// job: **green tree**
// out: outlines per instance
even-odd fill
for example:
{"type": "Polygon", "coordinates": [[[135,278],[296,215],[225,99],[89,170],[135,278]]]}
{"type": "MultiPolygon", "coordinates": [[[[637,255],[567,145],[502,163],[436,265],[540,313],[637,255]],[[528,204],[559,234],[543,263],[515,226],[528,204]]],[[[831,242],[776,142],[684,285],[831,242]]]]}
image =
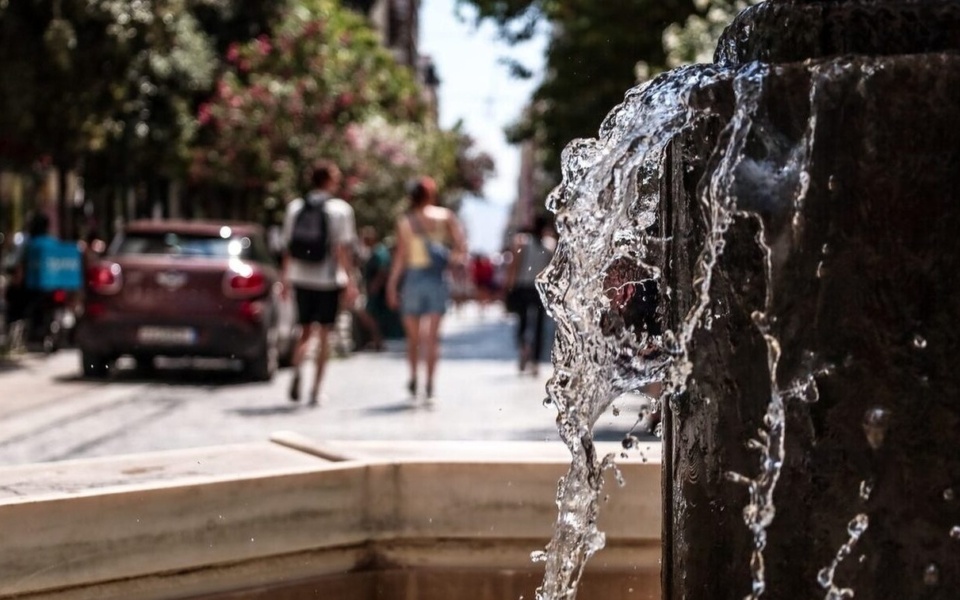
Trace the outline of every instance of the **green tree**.
{"type": "Polygon", "coordinates": [[[130,176],[145,172],[174,178],[185,171],[189,159],[188,147],[194,135],[193,98],[211,86],[217,60],[209,42],[183,0],[32,0],[5,4],[0,15],[0,64],[4,65],[0,79],[0,138],[20,150],[11,159],[25,164],[49,156],[62,173],[87,164],[90,184],[95,186],[98,173],[105,180],[124,173],[130,176]]]}
{"type": "MultiPolygon", "coordinates": [[[[542,168],[552,176],[553,183],[559,180],[560,153],[567,143],[578,137],[595,137],[605,115],[622,100],[625,92],[649,74],[665,68],[667,63],[662,41],[662,32],[670,23],[683,22],[694,10],[692,0],[458,0],[458,4],[476,7],[478,20],[489,19],[496,23],[505,39],[514,44],[530,38],[543,23],[549,26],[550,38],[546,54],[545,75],[531,102],[531,108],[523,119],[510,129],[508,135],[514,141],[534,139],[540,149],[539,158],[542,168]]],[[[524,66],[513,64],[513,72],[519,75],[528,75],[524,66]]]]}
{"type": "Polygon", "coordinates": [[[749,6],[757,3],[761,0],[695,0],[697,12],[691,15],[682,23],[672,23],[664,32],[663,39],[664,47],[667,53],[667,66],[674,67],[691,63],[708,63],[712,62],[717,43],[722,32],[738,13],[749,6]]]}
{"type": "Polygon", "coordinates": [[[290,9],[271,35],[263,35],[246,43],[229,45],[226,54],[227,67],[217,83],[211,100],[199,107],[198,120],[204,126],[203,143],[195,151],[191,173],[195,182],[212,182],[236,190],[250,190],[284,200],[302,192],[304,170],[318,158],[334,159],[345,172],[346,194],[353,199],[360,224],[371,224],[383,231],[389,228],[408,179],[424,171],[434,174],[453,192],[469,184],[478,190],[493,167],[481,168],[490,158],[471,154],[469,141],[457,130],[444,133],[430,123],[420,89],[411,70],[398,64],[363,18],[330,0],[310,0],[290,9]],[[472,168],[480,177],[460,177],[472,168]]]}

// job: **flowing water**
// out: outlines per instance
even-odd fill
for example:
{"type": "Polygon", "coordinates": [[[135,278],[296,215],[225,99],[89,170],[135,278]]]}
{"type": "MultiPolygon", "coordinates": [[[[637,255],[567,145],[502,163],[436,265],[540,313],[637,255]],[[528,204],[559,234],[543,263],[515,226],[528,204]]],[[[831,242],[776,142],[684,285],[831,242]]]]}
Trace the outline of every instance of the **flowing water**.
{"type": "MultiPolygon", "coordinates": [[[[826,82],[842,71],[866,78],[880,66],[868,60],[852,63],[839,59],[810,65],[811,88],[806,129],[798,142],[787,142],[768,129],[761,101],[772,67],[755,62],[736,68],[719,65],[700,65],[676,69],[630,91],[602,124],[598,139],[574,140],[563,153],[563,181],[548,198],[548,208],[555,212],[560,241],[554,260],[537,281],[541,294],[558,325],[553,357],[555,373],[548,385],[548,400],[556,406],[558,429],[574,460],[557,491],[558,514],[553,540],[533,558],[546,561],[546,575],[537,595],[539,600],[573,599],[587,560],[604,545],[604,536],[597,526],[604,472],[613,466],[614,456],[598,456],[592,437],[593,425],[620,395],[660,381],[663,391],[653,402],[674,402],[689,385],[692,369],[689,353],[691,338],[699,328],[709,329],[718,307],[711,297],[714,270],[725,246],[727,230],[737,218],[756,222],[756,244],[764,260],[766,300],[753,314],[753,325],[766,342],[770,389],[763,425],[754,439],[743,440],[758,455],[755,472],[726,474],[731,485],[745,485],[749,498],[741,513],[754,543],[749,572],[743,572],[745,598],[755,600],[763,595],[767,585],[764,561],[767,531],[776,514],[774,497],[785,456],[785,403],[818,401],[816,378],[830,376],[834,366],[806,356],[803,369],[778,381],[778,362],[782,352],[773,306],[772,272],[777,268],[775,248],[788,242],[803,229],[811,147],[817,134],[817,107],[826,82]],[[709,119],[723,119],[723,131],[710,157],[695,157],[707,167],[696,192],[707,222],[690,284],[695,297],[685,315],[656,334],[635,326],[623,309],[638,291],[656,284],[661,302],[670,303],[675,294],[661,277],[666,239],[658,237],[657,221],[670,143],[709,119]],[[722,112],[711,105],[711,89],[732,89],[734,106],[722,112]],[[792,218],[771,218],[775,212],[792,218]]],[[[849,523],[848,538],[834,557],[827,557],[818,579],[827,599],[847,598],[854,594],[834,581],[834,572],[868,527],[867,515],[858,512],[849,523]]],[[[864,416],[864,432],[871,447],[882,445],[890,414],[880,405],[864,416]]],[[[831,247],[824,246],[817,277],[830,259],[831,247]]],[[[870,482],[863,483],[860,493],[869,497],[870,482]]]]}

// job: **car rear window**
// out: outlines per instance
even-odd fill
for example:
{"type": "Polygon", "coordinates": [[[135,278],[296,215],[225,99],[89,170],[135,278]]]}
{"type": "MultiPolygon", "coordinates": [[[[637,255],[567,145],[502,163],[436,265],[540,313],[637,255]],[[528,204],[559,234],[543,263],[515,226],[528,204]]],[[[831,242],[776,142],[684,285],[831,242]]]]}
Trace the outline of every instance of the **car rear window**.
{"type": "Polygon", "coordinates": [[[215,258],[250,258],[259,259],[257,248],[260,244],[255,244],[250,237],[236,237],[206,236],[194,234],[185,234],[169,232],[143,233],[127,233],[118,238],[111,249],[111,254],[118,256],[143,255],[156,255],[215,258]]]}

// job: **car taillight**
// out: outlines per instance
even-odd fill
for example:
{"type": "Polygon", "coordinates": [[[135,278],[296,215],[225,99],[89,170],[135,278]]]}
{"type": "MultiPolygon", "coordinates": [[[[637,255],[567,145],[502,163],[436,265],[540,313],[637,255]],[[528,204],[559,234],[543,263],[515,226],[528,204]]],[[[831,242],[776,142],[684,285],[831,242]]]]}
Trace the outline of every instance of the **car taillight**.
{"type": "Polygon", "coordinates": [[[103,263],[91,266],[87,271],[87,282],[89,287],[93,292],[104,295],[116,294],[122,286],[121,267],[115,263],[103,263]]]}
{"type": "Polygon", "coordinates": [[[230,270],[226,273],[224,283],[224,292],[228,297],[237,298],[250,298],[260,296],[264,294],[266,290],[267,282],[263,272],[245,263],[231,264],[230,270]]]}
{"type": "Polygon", "coordinates": [[[52,300],[54,304],[61,305],[65,303],[67,299],[67,292],[61,289],[57,289],[52,292],[52,300]]]}

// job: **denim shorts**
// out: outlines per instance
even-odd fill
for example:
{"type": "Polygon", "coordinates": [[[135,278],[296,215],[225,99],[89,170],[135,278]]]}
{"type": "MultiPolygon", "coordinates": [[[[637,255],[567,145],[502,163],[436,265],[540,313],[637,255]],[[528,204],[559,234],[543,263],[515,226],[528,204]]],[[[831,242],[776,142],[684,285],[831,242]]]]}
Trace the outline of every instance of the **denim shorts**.
{"type": "Polygon", "coordinates": [[[444,314],[449,296],[448,286],[441,273],[428,269],[408,269],[405,273],[401,293],[400,311],[403,315],[416,316],[431,314],[444,314]]]}

